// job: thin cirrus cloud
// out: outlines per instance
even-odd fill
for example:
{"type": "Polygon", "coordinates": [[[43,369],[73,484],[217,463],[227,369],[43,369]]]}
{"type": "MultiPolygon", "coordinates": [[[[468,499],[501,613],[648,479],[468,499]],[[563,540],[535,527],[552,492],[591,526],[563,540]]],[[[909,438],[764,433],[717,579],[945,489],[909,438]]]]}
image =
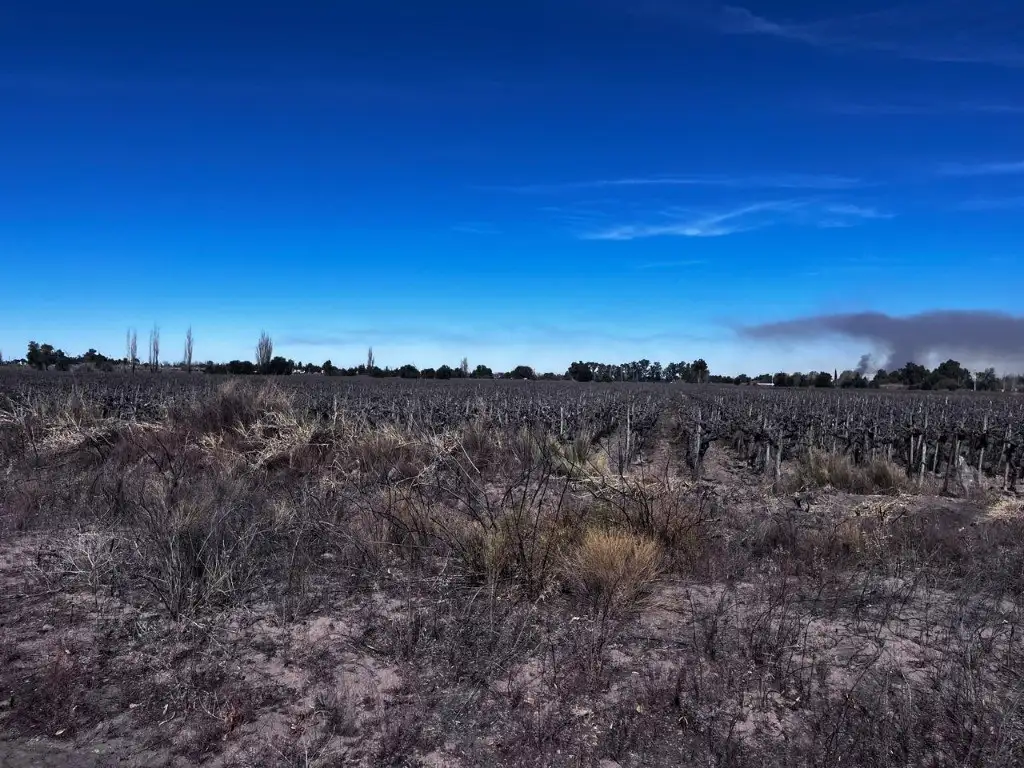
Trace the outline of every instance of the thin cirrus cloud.
{"type": "Polygon", "coordinates": [[[485,222],[462,222],[454,225],[450,228],[454,232],[462,234],[479,235],[496,235],[501,234],[500,230],[485,222]]]}
{"type": "Polygon", "coordinates": [[[551,194],[566,192],[607,189],[619,189],[658,187],[717,187],[743,189],[791,189],[844,190],[865,186],[865,182],[858,178],[827,174],[786,174],[735,176],[716,174],[700,174],[644,176],[507,186],[486,188],[491,190],[530,194],[551,194]]]}
{"type": "Polygon", "coordinates": [[[1024,48],[1013,35],[1020,9],[1017,0],[980,0],[970,3],[953,0],[920,1],[871,12],[806,21],[775,20],[759,15],[744,7],[727,5],[705,5],[671,6],[664,3],[657,6],[660,13],[669,14],[678,19],[708,26],[721,34],[771,37],[803,45],[840,52],[860,51],[880,53],[908,59],[938,62],[985,64],[1008,67],[1024,67],[1024,48]]]}
{"type": "Polygon", "coordinates": [[[1024,174],[1024,160],[988,162],[978,163],[948,163],[941,165],[938,169],[938,175],[942,176],[957,177],[1000,176],[1024,174]]]}
{"type": "Polygon", "coordinates": [[[707,262],[703,260],[676,260],[674,261],[664,261],[639,264],[636,268],[640,270],[654,270],[684,268],[705,265],[707,262]]]}
{"type": "Polygon", "coordinates": [[[720,237],[780,225],[809,226],[821,228],[851,227],[868,220],[888,219],[894,216],[874,208],[844,203],[826,203],[804,200],[778,200],[760,202],[716,212],[669,211],[661,215],[662,221],[655,222],[622,224],[586,232],[579,236],[586,240],[625,241],[658,237],[720,237]]]}
{"type": "Polygon", "coordinates": [[[966,200],[956,205],[957,210],[977,212],[984,211],[1000,211],[1024,209],[1024,196],[1012,196],[1000,198],[983,198],[966,200]]]}
{"type": "Polygon", "coordinates": [[[1024,114],[1024,104],[963,102],[933,103],[845,103],[831,104],[826,108],[833,113],[852,116],[928,116],[962,114],[989,115],[1009,115],[1024,114]]]}
{"type": "Polygon", "coordinates": [[[823,206],[826,213],[842,216],[848,216],[857,219],[890,219],[894,217],[894,214],[881,211],[873,207],[842,203],[836,203],[823,206]]]}

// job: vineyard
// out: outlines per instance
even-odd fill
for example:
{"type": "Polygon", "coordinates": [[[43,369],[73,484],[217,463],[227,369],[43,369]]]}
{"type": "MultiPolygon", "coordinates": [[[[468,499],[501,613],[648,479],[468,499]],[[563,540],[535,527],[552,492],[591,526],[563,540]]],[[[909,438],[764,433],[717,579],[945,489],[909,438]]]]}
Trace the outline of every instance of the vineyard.
{"type": "Polygon", "coordinates": [[[20,373],[0,373],[0,763],[29,766],[45,753],[57,765],[397,765],[1007,766],[1024,764],[1024,501],[1019,494],[1024,446],[1024,398],[1011,394],[474,380],[416,381],[310,376],[234,379],[213,375],[20,373]]]}

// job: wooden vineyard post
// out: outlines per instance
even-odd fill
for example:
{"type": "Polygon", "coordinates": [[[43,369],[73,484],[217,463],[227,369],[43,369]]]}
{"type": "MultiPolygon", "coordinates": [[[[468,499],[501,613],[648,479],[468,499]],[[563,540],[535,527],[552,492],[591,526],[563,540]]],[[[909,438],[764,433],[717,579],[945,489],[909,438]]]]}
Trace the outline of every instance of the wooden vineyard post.
{"type": "Polygon", "coordinates": [[[927,452],[927,443],[922,437],[922,442],[920,452],[920,459],[918,475],[918,484],[919,490],[923,485],[923,479],[926,466],[927,452]]]}
{"type": "Polygon", "coordinates": [[[1009,481],[1011,466],[1011,454],[1012,448],[1011,444],[1012,434],[1012,428],[1008,427],[1006,431],[1006,436],[1004,450],[1004,458],[1005,462],[1003,484],[1003,491],[1007,490],[1009,486],[1009,481]]]}
{"type": "Polygon", "coordinates": [[[912,476],[914,469],[915,447],[914,422],[914,416],[912,412],[910,420],[910,430],[908,444],[908,475],[912,476]]]}
{"type": "Polygon", "coordinates": [[[774,481],[777,485],[780,481],[781,477],[782,441],[782,434],[780,429],[777,439],[778,444],[776,448],[774,470],[774,481]]]}
{"type": "Polygon", "coordinates": [[[988,415],[986,414],[983,420],[983,428],[980,443],[977,468],[978,474],[978,480],[980,484],[982,476],[984,458],[987,440],[988,420],[988,415]]]}
{"type": "Polygon", "coordinates": [[[957,436],[952,438],[953,440],[953,448],[950,452],[946,467],[942,491],[943,495],[948,493],[949,482],[952,472],[954,463],[959,457],[959,437],[957,436]]]}
{"type": "Polygon", "coordinates": [[[695,434],[693,450],[693,478],[695,481],[700,479],[701,459],[700,453],[702,434],[702,413],[700,407],[697,408],[695,434]]]}

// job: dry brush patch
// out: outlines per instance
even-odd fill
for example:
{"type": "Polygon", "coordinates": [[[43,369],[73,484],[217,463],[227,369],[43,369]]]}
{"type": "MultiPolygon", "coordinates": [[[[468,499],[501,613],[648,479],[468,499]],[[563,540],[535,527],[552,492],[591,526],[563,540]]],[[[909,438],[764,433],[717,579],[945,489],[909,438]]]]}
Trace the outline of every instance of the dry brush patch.
{"type": "Polygon", "coordinates": [[[659,395],[650,389],[507,386],[233,382],[169,383],[155,376],[119,389],[77,379],[7,391],[1,396],[0,731],[21,741],[45,735],[88,750],[104,745],[126,759],[221,765],[597,765],[608,759],[623,765],[1015,765],[1024,760],[1021,661],[1024,519],[1009,481],[1017,466],[963,437],[959,448],[889,426],[889,413],[852,399],[850,425],[830,410],[843,402],[741,399],[713,390],[659,395]],[[988,494],[938,493],[944,467],[932,457],[919,483],[921,446],[981,464],[988,494]],[[740,422],[756,428],[736,444],[727,438],[740,422]]]}

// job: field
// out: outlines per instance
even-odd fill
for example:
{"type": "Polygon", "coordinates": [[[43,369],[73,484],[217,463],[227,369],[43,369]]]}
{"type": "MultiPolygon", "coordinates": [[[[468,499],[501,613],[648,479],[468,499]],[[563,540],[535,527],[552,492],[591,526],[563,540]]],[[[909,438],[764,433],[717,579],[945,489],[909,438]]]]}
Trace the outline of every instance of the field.
{"type": "Polygon", "coordinates": [[[1007,766],[1024,764],[1024,501],[1020,494],[1024,401],[1019,396],[503,381],[406,382],[296,376],[276,380],[164,375],[72,375],[0,373],[0,763],[6,766],[618,766],[1007,766]]]}

